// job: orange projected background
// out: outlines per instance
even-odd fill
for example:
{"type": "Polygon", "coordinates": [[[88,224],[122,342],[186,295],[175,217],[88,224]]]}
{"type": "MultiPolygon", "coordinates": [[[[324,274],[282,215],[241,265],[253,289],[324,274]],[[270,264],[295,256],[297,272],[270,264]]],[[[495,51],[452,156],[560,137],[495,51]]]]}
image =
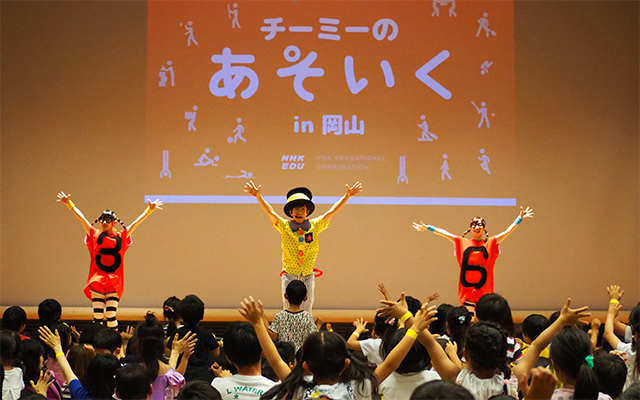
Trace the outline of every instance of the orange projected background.
{"type": "Polygon", "coordinates": [[[435,10],[431,2],[286,2],[162,2],[148,4],[147,133],[150,189],[154,195],[179,195],[181,202],[191,202],[189,195],[242,195],[243,180],[251,178],[268,188],[264,194],[283,195],[289,187],[307,183],[318,194],[354,180],[366,181],[366,196],[492,197],[513,197],[515,109],[514,94],[513,7],[512,2],[445,2],[435,10]]]}
{"type": "Polygon", "coordinates": [[[450,241],[412,228],[412,222],[424,222],[461,235],[476,214],[485,218],[490,235],[498,234],[514,221],[520,206],[531,206],[536,213],[500,244],[501,254],[495,265],[495,290],[505,296],[514,310],[557,310],[570,296],[574,304],[607,310],[606,285],[619,284],[625,288],[624,307],[638,303],[640,275],[640,3],[633,1],[456,1],[455,16],[449,16],[450,4],[439,1],[439,15],[433,15],[433,1],[255,1],[4,1],[0,1],[1,58],[0,215],[0,305],[35,306],[45,298],[56,298],[66,307],[81,307],[90,316],[91,307],[83,292],[90,264],[82,227],[66,208],[55,201],[57,192],[65,190],[91,222],[105,209],[112,209],[128,225],[143,212],[145,196],[175,196],[139,226],[126,256],[125,289],[119,309],[156,308],[168,297],[197,293],[209,308],[234,310],[248,294],[260,299],[270,308],[280,308],[281,239],[260,207],[243,190],[244,178],[224,178],[250,172],[279,213],[287,190],[298,185],[312,188],[319,216],[344,192],[344,184],[361,180],[365,191],[349,201],[322,235],[316,267],[325,272],[316,282],[314,310],[365,310],[357,316],[370,317],[379,300],[377,285],[382,281],[394,296],[402,290],[420,299],[439,291],[441,302],[456,303],[459,270],[450,241]],[[211,61],[228,47],[234,55],[253,55],[253,63],[232,65],[252,68],[259,80],[256,92],[245,100],[239,94],[250,86],[244,78],[233,99],[212,95],[208,84],[224,66],[211,61]],[[278,70],[298,64],[314,51],[318,56],[310,67],[323,69],[324,76],[304,79],[304,87],[315,96],[313,102],[304,101],[294,90],[294,76],[278,76],[278,70]],[[415,72],[446,49],[450,56],[426,74],[452,93],[448,101],[416,77],[415,72]],[[374,26],[383,19],[393,20],[398,28],[395,40],[376,40],[374,26]],[[507,206],[437,205],[463,198],[507,200],[507,206]],[[322,133],[322,115],[343,116],[343,134],[322,133]],[[266,41],[265,19],[282,18],[283,31],[266,41]],[[344,134],[344,122],[355,116],[364,123],[364,134],[344,134]],[[304,156],[303,169],[281,169],[284,156],[304,156]],[[352,94],[344,69],[346,56],[353,57],[353,86],[358,93],[352,94]],[[289,45],[300,49],[300,59],[292,64],[283,55],[289,45]],[[241,117],[245,142],[229,143],[241,117]],[[381,62],[387,60],[395,84],[389,88],[381,62]],[[398,182],[401,155],[405,157],[407,183],[398,182]],[[161,178],[164,151],[168,151],[169,176],[161,178]],[[449,178],[442,179],[443,154],[448,154],[449,178]],[[489,129],[476,109],[486,102],[489,129]],[[216,165],[194,166],[204,154],[216,165]],[[339,34],[340,40],[321,39],[320,33],[339,34]],[[369,32],[347,32],[346,27],[367,27],[369,32]],[[291,32],[292,27],[312,27],[312,32],[291,32]],[[484,12],[491,32],[480,29],[484,12]],[[482,148],[491,174],[482,168],[482,148]],[[198,106],[191,131],[189,125],[194,106],[198,106]],[[240,27],[233,27],[235,4],[240,27]],[[187,28],[192,28],[196,43],[190,42],[187,28]],[[162,72],[168,77],[164,87],[160,86],[162,72]],[[420,127],[424,114],[429,132],[420,127]]]}

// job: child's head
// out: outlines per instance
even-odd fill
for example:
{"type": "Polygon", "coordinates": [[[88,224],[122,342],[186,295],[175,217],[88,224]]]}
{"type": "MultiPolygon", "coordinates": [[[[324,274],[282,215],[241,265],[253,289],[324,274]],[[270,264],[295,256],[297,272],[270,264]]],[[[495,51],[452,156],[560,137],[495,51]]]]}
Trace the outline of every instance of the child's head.
{"type": "Polygon", "coordinates": [[[508,369],[507,362],[507,333],[499,325],[492,322],[480,322],[471,326],[467,332],[466,344],[464,352],[466,360],[471,366],[471,371],[486,371],[499,370],[506,374],[508,369]]]}
{"type": "Polygon", "coordinates": [[[457,343],[460,353],[465,346],[467,330],[470,328],[472,316],[465,306],[454,307],[451,311],[449,311],[446,317],[446,328],[452,342],[457,343]]]}
{"type": "Polygon", "coordinates": [[[21,307],[17,306],[11,306],[4,311],[2,318],[2,329],[14,331],[20,333],[24,331],[26,325],[27,317],[26,312],[21,307]]]}
{"type": "Polygon", "coordinates": [[[488,239],[488,232],[486,229],[486,224],[485,220],[481,217],[477,216],[471,220],[470,224],[470,228],[464,232],[463,237],[469,232],[472,231],[472,236],[474,240],[481,240],[484,233],[488,239]]]}
{"type": "Polygon", "coordinates": [[[474,396],[464,387],[453,382],[441,380],[434,380],[422,384],[415,388],[409,400],[475,400],[474,396]]]}
{"type": "Polygon", "coordinates": [[[204,304],[198,296],[192,294],[187,296],[179,302],[178,310],[181,318],[185,324],[191,326],[196,325],[203,319],[204,315],[204,304]]]}
{"type": "Polygon", "coordinates": [[[99,354],[90,361],[87,371],[85,388],[93,399],[109,399],[113,397],[115,386],[115,376],[121,365],[120,361],[114,356],[110,354],[99,354]]]}
{"type": "Polygon", "coordinates": [[[397,328],[397,322],[394,318],[388,321],[387,323],[388,317],[384,316],[379,316],[376,314],[374,318],[374,325],[372,335],[375,338],[380,338],[384,336],[386,332],[390,330],[395,331],[397,328]]]}
{"type": "Polygon", "coordinates": [[[20,349],[21,341],[20,337],[17,332],[8,330],[2,330],[0,333],[0,357],[2,364],[6,366],[12,366],[20,360],[20,349]]]}
{"type": "Polygon", "coordinates": [[[111,210],[104,210],[100,216],[93,223],[100,223],[100,226],[103,232],[111,232],[117,223],[120,223],[125,230],[126,228],[122,222],[117,216],[115,212],[111,210]]]}
{"type": "Polygon", "coordinates": [[[434,334],[442,335],[446,333],[446,316],[450,310],[454,308],[454,306],[450,304],[442,303],[437,308],[436,320],[432,322],[429,327],[429,331],[434,334]]]}
{"type": "Polygon", "coordinates": [[[62,308],[60,304],[57,300],[53,299],[46,299],[39,304],[38,309],[38,314],[41,325],[45,325],[50,327],[60,321],[62,312],[62,308]]]}
{"type": "Polygon", "coordinates": [[[178,400],[214,400],[222,398],[220,394],[216,389],[211,386],[211,384],[205,381],[194,380],[189,382],[181,389],[176,398],[178,400]]]}
{"type": "Polygon", "coordinates": [[[224,336],[224,348],[227,359],[238,367],[243,367],[255,365],[259,363],[261,359],[262,350],[254,328],[249,322],[236,322],[231,325],[224,336]]]}
{"type": "MultiPolygon", "coordinates": [[[[292,343],[283,341],[276,341],[275,345],[282,360],[291,368],[295,367],[296,358],[296,354],[295,347],[292,343]]],[[[279,379],[277,375],[269,363],[267,359],[263,355],[261,364],[262,370],[262,376],[277,382],[279,379]]]]}
{"type": "Polygon", "coordinates": [[[115,392],[119,399],[126,400],[139,400],[148,399],[152,391],[152,385],[153,379],[150,378],[149,372],[145,367],[140,364],[134,363],[130,363],[120,368],[116,373],[115,381],[116,383],[115,392]]]}
{"type": "Polygon", "coordinates": [[[21,357],[23,368],[23,376],[24,382],[28,385],[30,381],[37,382],[39,378],[40,371],[44,362],[43,357],[43,352],[44,350],[40,342],[34,339],[27,339],[22,341],[20,346],[21,352],[21,357]]]}
{"type": "Polygon", "coordinates": [[[411,296],[405,296],[405,298],[407,305],[408,311],[409,311],[414,315],[416,315],[422,306],[422,302],[419,300],[411,296]]]}
{"type": "Polygon", "coordinates": [[[602,351],[594,352],[593,367],[593,371],[598,378],[599,386],[599,391],[608,395],[615,400],[622,392],[626,380],[627,372],[627,367],[622,358],[617,355],[602,351]]]}
{"type": "Polygon", "coordinates": [[[180,319],[180,315],[178,311],[178,307],[180,303],[180,299],[175,296],[171,296],[164,301],[163,306],[163,315],[166,321],[167,320],[176,322],[180,319]]]}
{"type": "MultiPolygon", "coordinates": [[[[54,333],[57,331],[58,335],[60,336],[62,348],[65,353],[70,347],[71,342],[72,338],[70,328],[66,323],[58,322],[48,326],[50,330],[54,333]]],[[[39,338],[36,340],[40,341],[43,346],[44,350],[44,354],[45,360],[49,357],[55,359],[55,353],[52,348],[48,346],[39,338]]]]}
{"type": "Polygon", "coordinates": [[[569,327],[565,327],[556,335],[552,341],[550,351],[550,359],[560,381],[566,384],[571,384],[575,386],[574,398],[579,399],[596,399],[598,396],[598,383],[596,375],[590,367],[589,364],[593,362],[591,351],[592,346],[588,335],[580,329],[569,327]]]}
{"type": "MultiPolygon", "coordinates": [[[[420,372],[428,368],[430,361],[429,354],[424,346],[417,341],[414,341],[413,345],[396,370],[399,374],[406,374],[420,372]]],[[[389,342],[385,343],[385,355],[388,355],[400,342],[406,334],[407,330],[405,327],[396,331],[389,342]]]]}
{"type": "Polygon", "coordinates": [[[107,352],[112,354],[117,357],[120,355],[120,350],[122,346],[122,339],[121,335],[116,330],[108,329],[103,329],[96,333],[95,338],[94,336],[93,346],[97,354],[103,353],[107,352]]]}
{"type": "Polygon", "coordinates": [[[497,293],[490,293],[482,296],[477,302],[475,310],[476,315],[479,321],[493,322],[499,325],[511,336],[513,336],[514,330],[514,325],[511,310],[506,299],[497,293]]]}
{"type": "Polygon", "coordinates": [[[78,341],[81,344],[89,344],[94,346],[95,338],[98,332],[108,329],[105,325],[97,321],[92,321],[83,328],[78,341]]]}
{"type": "Polygon", "coordinates": [[[72,346],[67,355],[67,359],[69,364],[81,383],[85,386],[86,380],[86,376],[89,364],[94,357],[96,357],[94,353],[88,350],[82,345],[75,345],[77,346],[72,346]]]}
{"type": "Polygon", "coordinates": [[[544,330],[548,328],[551,324],[547,318],[542,315],[538,314],[531,314],[524,319],[522,323],[523,341],[528,344],[531,344],[544,330]]]}
{"type": "Polygon", "coordinates": [[[305,285],[302,281],[298,280],[292,280],[287,286],[285,292],[285,297],[290,304],[295,306],[299,306],[307,297],[307,289],[305,285]]]}
{"type": "Polygon", "coordinates": [[[138,355],[145,367],[149,369],[150,375],[155,379],[158,373],[159,365],[159,360],[163,360],[165,347],[164,338],[164,331],[162,326],[153,313],[149,312],[145,315],[145,320],[137,328],[135,334],[138,339],[138,355]]]}

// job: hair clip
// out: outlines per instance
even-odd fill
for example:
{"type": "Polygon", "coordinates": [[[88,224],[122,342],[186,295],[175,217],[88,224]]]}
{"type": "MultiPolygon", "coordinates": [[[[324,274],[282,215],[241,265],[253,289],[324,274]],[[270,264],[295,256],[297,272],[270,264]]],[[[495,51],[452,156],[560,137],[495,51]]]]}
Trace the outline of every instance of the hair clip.
{"type": "Polygon", "coordinates": [[[466,321],[466,317],[465,315],[461,315],[458,317],[459,323],[463,324],[461,323],[464,323],[466,321]]]}
{"type": "Polygon", "coordinates": [[[392,318],[387,321],[388,324],[393,326],[394,325],[396,324],[396,319],[394,318],[392,318]]]}

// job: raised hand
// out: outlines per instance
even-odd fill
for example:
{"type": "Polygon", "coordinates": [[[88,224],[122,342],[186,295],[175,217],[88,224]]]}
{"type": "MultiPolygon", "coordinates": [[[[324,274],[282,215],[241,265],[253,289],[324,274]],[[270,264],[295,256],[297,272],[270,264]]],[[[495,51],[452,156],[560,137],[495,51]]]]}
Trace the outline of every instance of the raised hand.
{"type": "Polygon", "coordinates": [[[620,289],[620,286],[616,285],[612,285],[607,287],[607,289],[609,296],[610,300],[620,300],[625,292],[625,291],[620,289]]]}
{"type": "Polygon", "coordinates": [[[245,184],[244,192],[256,197],[260,194],[261,184],[260,186],[256,186],[252,181],[250,181],[246,183],[245,184]]]}
{"type": "Polygon", "coordinates": [[[187,352],[190,348],[192,351],[198,340],[195,333],[191,333],[189,330],[182,339],[178,340],[178,334],[176,333],[172,342],[172,350],[179,354],[187,352]]]}
{"type": "Polygon", "coordinates": [[[47,391],[49,387],[53,382],[54,379],[49,370],[45,371],[41,370],[39,376],[38,382],[34,383],[32,379],[30,382],[32,387],[35,392],[45,397],[47,396],[47,391]]]}
{"type": "Polygon", "coordinates": [[[436,313],[437,315],[437,310],[435,306],[428,307],[425,303],[414,317],[413,326],[412,324],[411,329],[417,332],[421,332],[423,330],[428,328],[431,323],[437,320],[436,313]]]}
{"type": "Polygon", "coordinates": [[[152,210],[157,209],[162,210],[163,203],[161,200],[157,199],[154,201],[148,200],[148,206],[150,210],[152,210]]]}
{"type": "Polygon", "coordinates": [[[370,331],[366,328],[367,323],[363,318],[359,318],[354,321],[353,324],[356,329],[354,330],[359,334],[370,331]]]}
{"type": "Polygon", "coordinates": [[[428,229],[428,225],[424,224],[421,220],[421,223],[419,224],[414,222],[413,224],[413,228],[420,232],[429,230],[428,229]]]}
{"type": "Polygon", "coordinates": [[[60,202],[66,205],[70,200],[70,198],[71,194],[65,194],[65,193],[61,191],[57,196],[58,198],[57,202],[60,202]]]}
{"type": "Polygon", "coordinates": [[[400,301],[396,302],[389,300],[380,300],[380,304],[384,305],[376,310],[378,316],[390,316],[394,318],[400,318],[408,312],[408,308],[405,297],[405,293],[401,292],[400,301]]]}
{"type": "Polygon", "coordinates": [[[55,334],[46,326],[42,326],[38,328],[38,332],[41,340],[47,345],[51,348],[57,353],[62,351],[61,339],[56,329],[55,334]]]}
{"type": "Polygon", "coordinates": [[[346,197],[348,198],[358,194],[362,192],[362,185],[360,182],[356,182],[351,188],[347,183],[346,188],[346,197]]]}
{"type": "Polygon", "coordinates": [[[571,309],[570,307],[571,303],[571,299],[569,298],[566,303],[561,310],[561,314],[559,318],[562,318],[565,325],[574,325],[578,322],[580,318],[590,317],[591,313],[586,312],[589,308],[586,306],[576,309],[571,309]]]}
{"type": "Polygon", "coordinates": [[[249,299],[245,298],[241,303],[241,307],[239,310],[240,314],[249,322],[253,324],[253,325],[262,324],[264,311],[263,310],[263,304],[259,301],[256,302],[250,295],[249,299]]]}
{"type": "Polygon", "coordinates": [[[528,207],[525,210],[523,207],[519,207],[521,208],[519,216],[523,219],[528,218],[532,218],[534,217],[534,213],[532,209],[528,207]]]}
{"type": "Polygon", "coordinates": [[[384,284],[382,283],[381,282],[378,286],[378,290],[380,291],[383,296],[385,300],[391,300],[391,298],[384,284]]]}

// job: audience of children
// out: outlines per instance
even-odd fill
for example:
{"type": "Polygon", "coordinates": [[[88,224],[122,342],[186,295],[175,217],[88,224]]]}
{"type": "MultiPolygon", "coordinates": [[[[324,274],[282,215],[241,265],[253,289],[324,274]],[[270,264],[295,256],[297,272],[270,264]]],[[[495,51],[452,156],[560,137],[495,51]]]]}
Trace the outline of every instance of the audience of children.
{"type": "Polygon", "coordinates": [[[93,322],[82,329],[78,344],[69,346],[72,330],[60,320],[62,308],[57,301],[48,298],[39,306],[40,326],[33,340],[23,334],[27,314],[19,307],[9,307],[3,315],[1,332],[2,400],[29,398],[59,400],[66,397],[74,399],[140,399],[302,399],[322,398],[343,399],[373,399],[383,395],[385,400],[430,399],[471,399],[478,400],[518,398],[527,400],[640,399],[638,348],[640,303],[630,312],[628,327],[618,316],[623,291],[617,286],[608,287],[610,302],[604,329],[604,338],[615,350],[611,353],[602,350],[594,351],[592,340],[583,325],[590,315],[586,307],[571,309],[569,300],[551,323],[543,315],[533,314],[523,320],[523,351],[514,343],[511,311],[505,298],[496,294],[488,294],[479,299],[475,312],[480,322],[471,324],[471,315],[465,307],[440,307],[445,323],[435,336],[429,329],[436,320],[436,309],[427,304],[411,312],[404,293],[397,302],[386,299],[376,315],[371,339],[357,340],[367,331],[365,320],[354,321],[355,331],[346,342],[342,336],[326,330],[318,331],[311,315],[297,309],[304,299],[306,286],[293,280],[286,292],[291,308],[280,312],[269,327],[260,302],[249,299],[242,302],[240,312],[248,322],[234,323],[223,338],[226,358],[238,373],[234,375],[216,365],[213,369],[216,376],[212,381],[209,356],[220,351],[215,335],[198,325],[204,316],[204,304],[196,295],[189,295],[177,303],[164,304],[174,313],[166,317],[177,328],[173,336],[150,312],[137,326],[124,360],[123,338],[131,337],[93,322]],[[371,362],[367,365],[351,354],[350,350],[362,350],[371,362]],[[296,345],[300,346],[297,361],[293,357],[296,345]],[[51,364],[62,373],[56,374],[46,365],[51,364]],[[630,334],[630,343],[620,340],[630,334]],[[263,366],[263,354],[269,364],[263,366]],[[435,339],[441,333],[445,339],[435,339]]]}

